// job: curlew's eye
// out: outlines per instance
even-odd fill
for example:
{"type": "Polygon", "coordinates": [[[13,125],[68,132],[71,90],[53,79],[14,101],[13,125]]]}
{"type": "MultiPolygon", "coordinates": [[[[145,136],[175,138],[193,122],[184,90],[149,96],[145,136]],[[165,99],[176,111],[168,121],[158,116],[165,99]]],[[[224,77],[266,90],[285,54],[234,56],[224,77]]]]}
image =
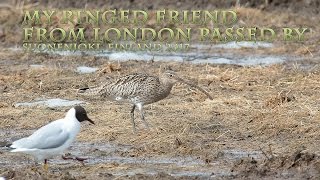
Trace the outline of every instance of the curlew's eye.
{"type": "Polygon", "coordinates": [[[169,76],[170,78],[174,76],[172,75],[171,73],[169,76]]]}

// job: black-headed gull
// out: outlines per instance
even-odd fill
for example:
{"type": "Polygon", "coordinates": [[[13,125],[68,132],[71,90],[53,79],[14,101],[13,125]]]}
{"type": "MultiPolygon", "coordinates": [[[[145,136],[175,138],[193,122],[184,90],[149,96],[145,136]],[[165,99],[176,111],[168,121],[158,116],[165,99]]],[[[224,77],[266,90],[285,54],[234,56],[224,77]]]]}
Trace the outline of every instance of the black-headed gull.
{"type": "Polygon", "coordinates": [[[47,159],[60,154],[69,147],[76,137],[80,130],[80,122],[84,121],[88,121],[93,124],[95,123],[92,120],[88,118],[87,114],[84,108],[80,106],[75,106],[69,110],[64,118],[52,122],[42,127],[36,131],[30,136],[13,142],[10,148],[14,148],[10,152],[20,152],[24,153],[29,154],[35,157],[36,161],[44,161],[44,167],[47,171],[47,159]]]}

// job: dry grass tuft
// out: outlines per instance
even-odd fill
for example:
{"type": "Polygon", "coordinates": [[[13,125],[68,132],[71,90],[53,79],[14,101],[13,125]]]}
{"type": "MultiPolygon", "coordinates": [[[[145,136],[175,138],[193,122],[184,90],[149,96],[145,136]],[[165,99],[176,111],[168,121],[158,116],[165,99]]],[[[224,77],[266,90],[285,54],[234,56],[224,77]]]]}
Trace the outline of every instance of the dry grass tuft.
{"type": "MultiPolygon", "coordinates": [[[[128,152],[127,156],[153,156],[164,155],[169,156],[182,155],[209,156],[214,157],[219,150],[228,148],[257,150],[256,147],[264,145],[266,141],[273,146],[274,151],[281,153],[304,146],[311,150],[317,150],[315,139],[318,135],[319,113],[318,109],[320,97],[318,83],[320,79],[319,73],[316,69],[312,71],[306,71],[299,68],[287,68],[283,65],[275,65],[264,67],[244,67],[228,65],[198,65],[171,63],[170,66],[182,76],[187,79],[196,83],[206,89],[215,99],[210,101],[202,94],[182,84],[177,84],[169,97],[157,103],[146,106],[146,120],[154,127],[149,131],[144,128],[143,123],[137,118],[139,131],[137,135],[133,134],[130,119],[130,105],[116,103],[98,99],[84,99],[76,95],[75,89],[81,87],[85,84],[92,86],[104,82],[106,78],[113,78],[133,72],[138,72],[142,69],[148,74],[158,74],[160,68],[165,64],[161,62],[146,63],[137,61],[122,62],[118,65],[105,59],[92,59],[92,57],[85,57],[80,60],[76,57],[59,57],[42,54],[34,55],[30,54],[26,58],[15,61],[16,68],[6,68],[0,79],[2,84],[6,87],[2,95],[3,105],[0,109],[4,118],[1,124],[2,128],[25,129],[34,129],[46,123],[45,119],[53,120],[64,115],[64,108],[53,111],[49,109],[37,108],[32,111],[27,108],[14,108],[9,105],[19,102],[31,101],[41,96],[84,100],[88,102],[86,106],[90,117],[97,122],[97,126],[85,126],[79,136],[79,141],[124,144],[133,145],[133,149],[128,152]],[[111,71],[106,74],[97,73],[80,75],[75,72],[75,64],[89,64],[96,67],[119,67],[118,71],[111,71]],[[31,69],[26,64],[39,62],[43,57],[48,60],[45,68],[31,69]],[[39,82],[43,82],[40,90],[39,82]],[[20,71],[17,75],[17,67],[20,71]]],[[[12,55],[3,53],[3,58],[6,59],[12,55]]]]}
{"type": "Polygon", "coordinates": [[[290,92],[279,92],[277,96],[273,96],[268,99],[267,98],[266,105],[268,107],[269,107],[273,108],[277,106],[279,106],[285,103],[287,103],[295,100],[295,97],[293,95],[289,95],[290,92]]]}

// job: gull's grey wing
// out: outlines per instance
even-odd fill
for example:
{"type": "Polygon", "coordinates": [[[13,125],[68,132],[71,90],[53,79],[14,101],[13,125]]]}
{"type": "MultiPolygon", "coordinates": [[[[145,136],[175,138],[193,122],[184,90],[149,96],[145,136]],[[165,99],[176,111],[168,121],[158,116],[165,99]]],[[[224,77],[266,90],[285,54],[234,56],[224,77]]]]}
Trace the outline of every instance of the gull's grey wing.
{"type": "Polygon", "coordinates": [[[62,128],[64,126],[63,125],[62,121],[58,120],[57,120],[39,129],[30,136],[16,141],[10,146],[13,148],[17,148],[38,149],[47,149],[56,148],[62,146],[69,138],[70,134],[62,128]]]}

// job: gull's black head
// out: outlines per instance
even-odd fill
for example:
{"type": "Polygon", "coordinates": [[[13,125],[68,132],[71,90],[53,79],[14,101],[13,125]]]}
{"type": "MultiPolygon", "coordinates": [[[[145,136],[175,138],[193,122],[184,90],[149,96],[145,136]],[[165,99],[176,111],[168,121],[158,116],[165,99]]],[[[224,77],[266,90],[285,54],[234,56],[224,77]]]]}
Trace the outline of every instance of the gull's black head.
{"type": "Polygon", "coordinates": [[[79,106],[76,106],[74,107],[75,111],[75,115],[76,117],[79,122],[85,121],[89,121],[90,123],[95,124],[90,118],[88,118],[86,111],[83,107],[79,106]]]}

